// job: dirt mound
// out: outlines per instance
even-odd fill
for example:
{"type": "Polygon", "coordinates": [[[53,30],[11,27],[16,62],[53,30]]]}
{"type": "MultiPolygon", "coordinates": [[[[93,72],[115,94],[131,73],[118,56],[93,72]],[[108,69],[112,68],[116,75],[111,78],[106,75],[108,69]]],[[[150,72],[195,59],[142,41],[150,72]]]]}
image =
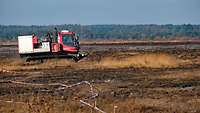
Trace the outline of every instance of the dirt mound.
{"type": "Polygon", "coordinates": [[[139,67],[156,68],[171,68],[179,66],[180,62],[177,58],[172,55],[164,53],[145,53],[143,54],[139,54],[132,56],[131,56],[124,58],[120,58],[110,57],[102,59],[103,60],[99,63],[103,66],[108,67],[117,67],[115,68],[124,67],[139,67]]]}

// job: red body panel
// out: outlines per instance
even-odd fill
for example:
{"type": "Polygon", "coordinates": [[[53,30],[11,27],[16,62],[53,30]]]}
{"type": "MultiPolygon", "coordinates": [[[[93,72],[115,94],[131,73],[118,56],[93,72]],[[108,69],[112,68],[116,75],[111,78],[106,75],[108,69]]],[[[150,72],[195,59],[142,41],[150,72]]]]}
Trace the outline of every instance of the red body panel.
{"type": "Polygon", "coordinates": [[[78,48],[73,46],[65,45],[64,46],[62,35],[65,34],[71,34],[72,35],[76,33],[73,32],[59,32],[58,35],[58,43],[61,44],[62,48],[62,50],[66,52],[77,53],[78,52],[78,48]]]}
{"type": "Polygon", "coordinates": [[[38,42],[38,37],[37,36],[33,36],[33,44],[37,44],[38,42]]]}
{"type": "Polygon", "coordinates": [[[59,52],[60,50],[60,44],[56,43],[51,43],[51,48],[52,52],[59,52]]]}

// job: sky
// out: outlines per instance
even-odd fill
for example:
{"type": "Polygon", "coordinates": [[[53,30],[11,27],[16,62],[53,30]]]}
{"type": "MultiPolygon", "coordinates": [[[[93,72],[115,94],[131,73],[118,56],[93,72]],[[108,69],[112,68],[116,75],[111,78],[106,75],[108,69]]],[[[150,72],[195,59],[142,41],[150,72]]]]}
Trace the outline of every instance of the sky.
{"type": "Polygon", "coordinates": [[[79,24],[83,25],[104,24],[124,24],[128,25],[139,24],[200,24],[200,0],[0,0],[0,24],[5,25],[44,25],[67,24],[79,24]]]}

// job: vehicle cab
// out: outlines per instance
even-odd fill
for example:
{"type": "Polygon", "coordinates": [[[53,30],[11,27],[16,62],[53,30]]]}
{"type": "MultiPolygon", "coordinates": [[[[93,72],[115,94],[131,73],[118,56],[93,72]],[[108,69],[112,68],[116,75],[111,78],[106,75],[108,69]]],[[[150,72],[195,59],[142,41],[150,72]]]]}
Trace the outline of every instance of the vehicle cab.
{"type": "Polygon", "coordinates": [[[79,49],[79,41],[78,37],[79,39],[78,35],[77,37],[75,33],[67,30],[62,30],[62,31],[58,33],[58,39],[57,39],[59,44],[61,45],[61,49],[66,52],[77,53],[78,53],[79,49]]]}

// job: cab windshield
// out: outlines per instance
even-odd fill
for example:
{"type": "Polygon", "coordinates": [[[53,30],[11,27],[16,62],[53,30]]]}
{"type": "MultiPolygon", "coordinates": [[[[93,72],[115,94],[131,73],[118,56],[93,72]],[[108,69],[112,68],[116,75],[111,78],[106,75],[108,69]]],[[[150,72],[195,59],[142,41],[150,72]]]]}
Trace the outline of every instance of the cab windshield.
{"type": "Polygon", "coordinates": [[[69,46],[74,46],[73,35],[69,34],[63,34],[62,37],[63,44],[69,46]]]}

